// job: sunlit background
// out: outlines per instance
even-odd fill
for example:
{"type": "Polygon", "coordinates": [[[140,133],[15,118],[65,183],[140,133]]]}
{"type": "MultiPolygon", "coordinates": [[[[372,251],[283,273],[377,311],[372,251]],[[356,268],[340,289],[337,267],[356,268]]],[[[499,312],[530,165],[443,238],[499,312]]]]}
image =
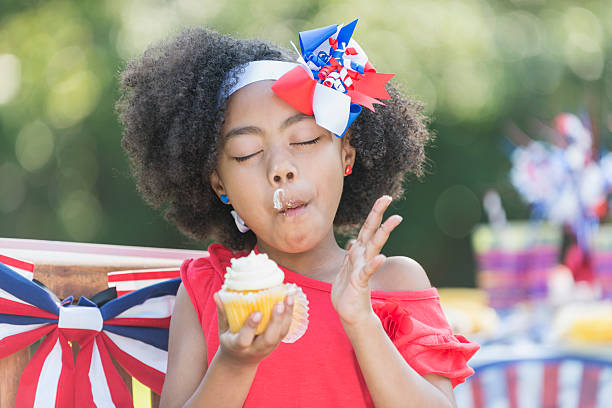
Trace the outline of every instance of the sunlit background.
{"type": "Polygon", "coordinates": [[[577,2],[534,0],[494,1],[463,0],[365,1],[215,1],[211,0],[125,1],[32,1],[0,1],[0,236],[163,247],[204,248],[207,244],[186,239],[157,212],[147,207],[137,194],[120,144],[121,130],[112,107],[117,99],[118,74],[127,60],[142,53],[149,44],[168,37],[187,25],[204,26],[245,38],[258,37],[286,46],[297,39],[297,31],[360,19],[355,36],[380,72],[397,72],[396,82],[407,94],[423,101],[437,137],[429,151],[428,174],[421,181],[411,180],[406,184],[406,199],[393,206],[405,218],[385,248],[389,254],[410,256],[423,264],[435,286],[474,286],[475,265],[469,236],[475,224],[487,221],[481,204],[484,192],[492,187],[499,192],[509,219],[527,219],[530,212],[512,186],[509,178],[511,142],[507,134],[508,123],[514,123],[529,134],[535,123],[548,123],[561,111],[587,114],[598,131],[597,148],[607,151],[610,141],[608,108],[612,100],[612,1],[577,2]]]}

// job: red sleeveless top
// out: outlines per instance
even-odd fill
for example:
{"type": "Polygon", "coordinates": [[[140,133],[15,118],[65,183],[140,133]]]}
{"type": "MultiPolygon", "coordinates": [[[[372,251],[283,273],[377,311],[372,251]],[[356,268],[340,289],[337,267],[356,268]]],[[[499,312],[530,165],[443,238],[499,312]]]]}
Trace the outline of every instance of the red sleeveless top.
{"type": "MultiPolygon", "coordinates": [[[[291,344],[282,343],[266,358],[260,363],[244,407],[373,407],[372,402],[351,344],[331,303],[331,284],[310,278],[281,267],[285,274],[285,282],[299,284],[309,301],[309,326],[303,337],[291,344]]],[[[371,291],[373,309],[380,318],[387,333],[410,366],[421,375],[436,373],[449,378],[454,386],[462,382],[474,372],[466,363],[480,347],[461,336],[453,334],[442,311],[436,288],[415,291],[371,291]]],[[[221,245],[215,244],[208,247],[209,257],[185,260],[181,267],[182,281],[197,313],[206,340],[208,361],[212,360],[219,346],[217,314],[212,295],[221,288],[226,267],[230,265],[230,258],[247,256],[247,253],[233,253],[221,245]]]]}

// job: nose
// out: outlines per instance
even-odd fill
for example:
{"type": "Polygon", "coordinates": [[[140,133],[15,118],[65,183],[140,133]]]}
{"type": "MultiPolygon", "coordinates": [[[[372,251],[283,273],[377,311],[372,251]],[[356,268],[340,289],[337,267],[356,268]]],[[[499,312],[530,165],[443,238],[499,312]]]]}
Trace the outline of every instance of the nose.
{"type": "Polygon", "coordinates": [[[297,169],[291,159],[291,155],[287,152],[279,152],[275,152],[270,158],[268,178],[273,187],[286,183],[291,182],[297,177],[297,169]]]}

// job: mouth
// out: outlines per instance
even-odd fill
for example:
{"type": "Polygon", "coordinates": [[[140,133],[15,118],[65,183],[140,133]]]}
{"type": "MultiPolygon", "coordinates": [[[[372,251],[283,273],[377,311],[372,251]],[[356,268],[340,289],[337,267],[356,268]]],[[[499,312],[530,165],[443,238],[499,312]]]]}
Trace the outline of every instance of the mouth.
{"type": "Polygon", "coordinates": [[[303,212],[309,203],[301,201],[295,200],[297,201],[290,201],[284,204],[282,208],[277,213],[284,216],[294,216],[299,214],[303,212]]]}

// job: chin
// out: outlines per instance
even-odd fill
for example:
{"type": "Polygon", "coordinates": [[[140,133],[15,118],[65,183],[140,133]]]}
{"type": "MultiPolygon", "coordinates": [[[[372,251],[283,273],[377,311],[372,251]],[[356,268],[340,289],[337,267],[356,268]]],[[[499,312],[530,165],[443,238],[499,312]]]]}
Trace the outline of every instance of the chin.
{"type": "Polygon", "coordinates": [[[299,232],[293,231],[292,233],[277,240],[278,246],[277,248],[282,251],[288,253],[300,253],[308,251],[315,247],[319,242],[316,235],[312,233],[304,232],[299,232]]]}

